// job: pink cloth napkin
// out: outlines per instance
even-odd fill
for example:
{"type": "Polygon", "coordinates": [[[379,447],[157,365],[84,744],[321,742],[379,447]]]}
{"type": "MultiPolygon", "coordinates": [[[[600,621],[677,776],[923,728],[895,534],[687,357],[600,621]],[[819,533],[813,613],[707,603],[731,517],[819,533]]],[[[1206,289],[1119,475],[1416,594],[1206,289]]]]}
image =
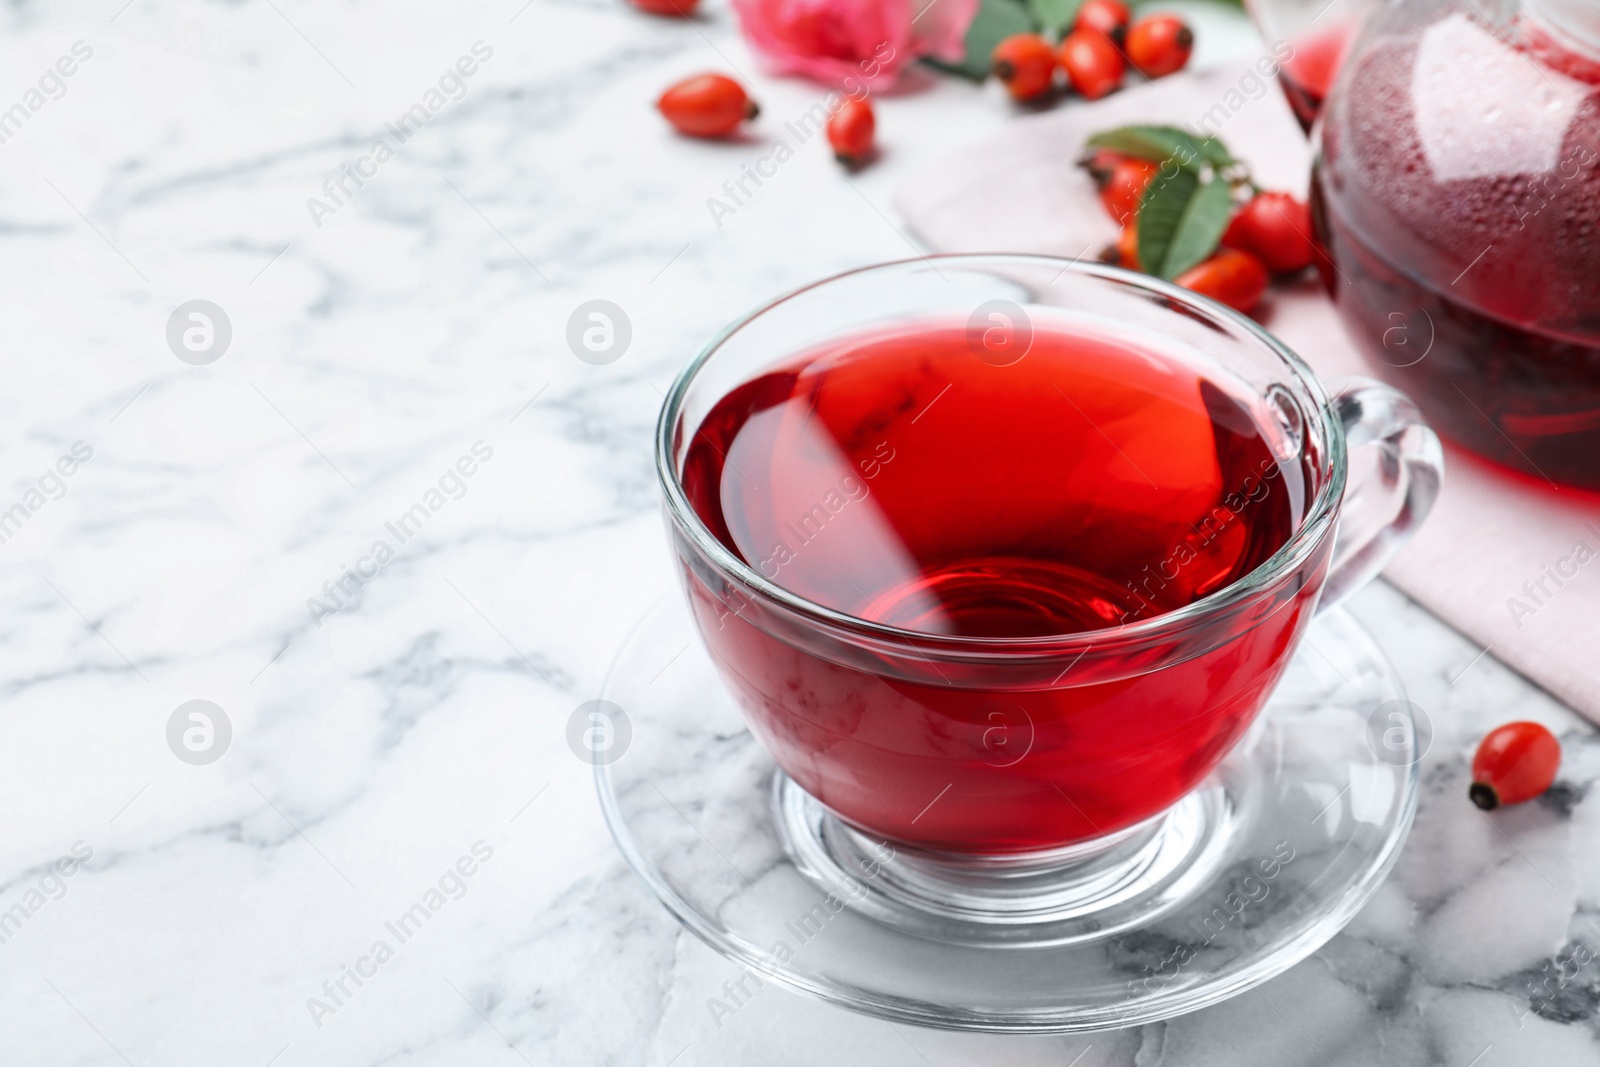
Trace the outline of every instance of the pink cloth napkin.
{"type": "MultiPolygon", "coordinates": [[[[1228,114],[1222,126],[1209,125],[1247,163],[1260,186],[1305,193],[1309,176],[1310,148],[1274,83],[1252,98],[1260,83],[1242,66],[1175,76],[1120,92],[1098,103],[1068,105],[1038,116],[1020,117],[998,135],[957,152],[907,181],[897,193],[896,205],[913,230],[934,250],[945,252],[1031,252],[1091,257],[1116,237],[1116,228],[1100,207],[1090,179],[1074,164],[1088,135],[1129,122],[1189,125],[1220,101],[1228,114]]],[[[1600,498],[1569,490],[1533,489],[1457,449],[1449,449],[1443,491],[1429,520],[1386,570],[1385,577],[1503,661],[1594,721],[1600,718],[1600,498]],[[1576,544],[1588,547],[1575,576],[1550,578],[1558,562],[1570,573],[1576,544]]],[[[1289,288],[1277,288],[1257,318],[1325,377],[1369,373],[1320,285],[1310,276],[1289,288]]],[[[1471,663],[1463,658],[1459,685],[1472,684],[1471,663]]]]}

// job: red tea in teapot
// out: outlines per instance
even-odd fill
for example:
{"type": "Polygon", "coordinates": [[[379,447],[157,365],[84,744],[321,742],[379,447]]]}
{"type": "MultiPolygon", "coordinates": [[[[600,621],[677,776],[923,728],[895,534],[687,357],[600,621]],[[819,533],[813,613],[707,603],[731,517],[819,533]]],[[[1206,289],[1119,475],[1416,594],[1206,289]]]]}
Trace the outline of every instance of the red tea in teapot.
{"type": "Polygon", "coordinates": [[[1322,150],[1312,192],[1317,233],[1328,255],[1322,277],[1376,371],[1415,398],[1437,430],[1479,454],[1552,483],[1600,488],[1600,51],[1589,53],[1581,36],[1600,27],[1600,5],[1575,6],[1572,0],[1481,4],[1460,0],[1403,0],[1375,18],[1353,54],[1323,118],[1322,150]]]}

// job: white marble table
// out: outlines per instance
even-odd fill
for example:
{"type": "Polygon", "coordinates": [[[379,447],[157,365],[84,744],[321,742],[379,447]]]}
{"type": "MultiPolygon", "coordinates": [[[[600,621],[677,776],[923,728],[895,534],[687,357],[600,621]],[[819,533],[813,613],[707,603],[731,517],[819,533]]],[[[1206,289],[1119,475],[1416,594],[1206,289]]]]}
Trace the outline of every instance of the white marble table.
{"type": "Polygon", "coordinates": [[[706,1004],[735,971],[675,925],[622,865],[564,729],[632,622],[670,584],[647,444],[661,389],[695,347],[735,313],[806,279],[912,251],[886,205],[904,174],[1008,119],[996,91],[947,82],[882,102],[883,161],[850,181],[812,144],[717,227],[705,205],[765,144],[695,145],[667,134],[649,104],[672,78],[704,68],[744,69],[774,122],[810,106],[816,87],[759,77],[720,3],[692,25],[634,16],[616,0],[410,2],[55,0],[8,4],[0,15],[0,265],[6,329],[0,575],[13,610],[0,629],[0,1004],[0,1062],[10,1065],[699,1064],[1497,1064],[1599,1062],[1600,968],[1571,959],[1573,940],[1600,946],[1600,803],[1584,793],[1600,762],[1589,728],[1388,588],[1365,591],[1354,608],[1392,652],[1436,732],[1424,766],[1427,796],[1400,869],[1349,932],[1260,992],[1170,1024],[1094,1037],[1003,1039],[896,1028],[770,988],[718,1027],[706,1004]],[[1520,715],[1548,721],[1568,739],[1566,783],[1556,799],[1485,818],[1462,801],[1466,752],[1485,726],[1520,715]],[[633,323],[630,348],[605,367],[577,360],[563,338],[571,311],[591,298],[617,302],[633,323]],[[169,746],[169,721],[192,699],[220,706],[232,731],[220,760],[186,763],[169,746]],[[191,299],[221,307],[232,335],[218,359],[220,332],[180,360],[167,342],[169,316],[191,299]],[[386,926],[433,900],[401,939],[386,926]]]}

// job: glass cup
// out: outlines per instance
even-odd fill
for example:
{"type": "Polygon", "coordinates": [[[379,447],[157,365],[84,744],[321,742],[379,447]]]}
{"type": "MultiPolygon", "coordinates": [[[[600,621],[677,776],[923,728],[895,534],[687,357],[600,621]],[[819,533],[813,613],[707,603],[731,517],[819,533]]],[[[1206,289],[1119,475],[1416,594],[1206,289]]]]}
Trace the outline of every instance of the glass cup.
{"type": "Polygon", "coordinates": [[[1023,255],[958,255],[885,264],[845,273],[780,298],[726,329],[679,376],[665,400],[658,427],[656,458],[671,539],[693,617],[721,678],[784,775],[828,814],[820,834],[868,856],[891,848],[920,899],[970,897],[1043,871],[1078,872],[1081,885],[1114,883],[1118,858],[1173,829],[1168,817],[1245,735],[1294,653],[1313,614],[1370,580],[1431,508],[1443,470],[1438,441],[1403,394],[1374,381],[1355,380],[1329,395],[1304,363],[1256,323],[1214,302],[1151,277],[1100,265],[1023,255]],[[1273,556],[1246,576],[1184,607],[1110,628],[1045,637],[981,638],[918,632],[855,617],[794,594],[731,551],[696,514],[682,484],[683,459],[702,419],[730,390],[824,342],[891,325],[968,317],[981,309],[995,326],[972,334],[1007,351],[1025,346],[1033,330],[1099,323],[1183,346],[1199,365],[1260,397],[1273,418],[1278,460],[1299,465],[1311,493],[1298,526],[1273,556]],[[1365,461],[1347,486],[1351,448],[1365,461]]]}

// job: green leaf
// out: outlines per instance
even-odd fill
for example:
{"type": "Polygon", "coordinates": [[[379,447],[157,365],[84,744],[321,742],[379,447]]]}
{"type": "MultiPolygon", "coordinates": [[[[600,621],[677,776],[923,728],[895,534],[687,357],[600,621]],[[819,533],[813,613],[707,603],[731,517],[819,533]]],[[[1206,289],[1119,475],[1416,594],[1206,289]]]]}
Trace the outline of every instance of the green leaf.
{"type": "Polygon", "coordinates": [[[981,0],[980,6],[966,33],[964,59],[957,64],[937,63],[938,68],[978,80],[984,79],[990,72],[993,51],[1000,42],[1013,34],[1031,32],[1035,26],[1021,0],[981,0]]]}
{"type": "Polygon", "coordinates": [[[1159,174],[1150,183],[1143,195],[1138,215],[1138,257],[1145,272],[1166,277],[1162,269],[1189,202],[1199,187],[1199,178],[1192,170],[1178,168],[1170,176],[1159,174]]]}
{"type": "Polygon", "coordinates": [[[1059,38],[1063,31],[1073,23],[1084,0],[1026,0],[1027,10],[1040,32],[1059,38]]]}
{"type": "Polygon", "coordinates": [[[1231,185],[1218,177],[1202,183],[1194,172],[1178,168],[1170,177],[1157,176],[1144,193],[1138,217],[1138,252],[1140,263],[1146,271],[1170,281],[1210,256],[1216,249],[1229,223],[1233,210],[1231,185]]]}
{"type": "Polygon", "coordinates": [[[1209,257],[1216,249],[1233,213],[1232,191],[1228,181],[1214,179],[1201,185],[1189,199],[1171,239],[1159,272],[1161,277],[1170,281],[1209,257]]]}
{"type": "Polygon", "coordinates": [[[1219,168],[1236,162],[1221,141],[1213,137],[1198,138],[1178,127],[1154,125],[1132,125],[1096,134],[1086,142],[1091,147],[1103,148],[1136,158],[1159,162],[1175,159],[1185,169],[1198,170],[1203,162],[1219,168]]]}

